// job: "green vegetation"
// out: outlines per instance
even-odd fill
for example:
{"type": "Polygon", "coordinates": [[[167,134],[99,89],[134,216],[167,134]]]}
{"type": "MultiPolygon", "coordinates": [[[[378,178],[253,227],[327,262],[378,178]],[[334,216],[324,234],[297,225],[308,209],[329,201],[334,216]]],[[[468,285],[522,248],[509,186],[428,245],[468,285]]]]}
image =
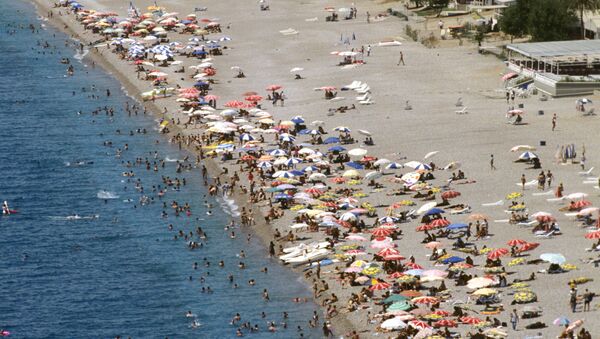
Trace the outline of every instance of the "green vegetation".
{"type": "Polygon", "coordinates": [[[411,29],[413,28],[409,25],[406,25],[405,28],[405,34],[409,37],[414,41],[418,41],[419,33],[419,31],[417,30],[411,29]]]}
{"type": "Polygon", "coordinates": [[[572,29],[575,25],[577,20],[572,6],[572,2],[580,0],[517,0],[515,4],[505,9],[499,23],[501,31],[511,36],[511,42],[514,37],[520,37],[529,34],[533,41],[553,41],[569,39],[572,29]]]}

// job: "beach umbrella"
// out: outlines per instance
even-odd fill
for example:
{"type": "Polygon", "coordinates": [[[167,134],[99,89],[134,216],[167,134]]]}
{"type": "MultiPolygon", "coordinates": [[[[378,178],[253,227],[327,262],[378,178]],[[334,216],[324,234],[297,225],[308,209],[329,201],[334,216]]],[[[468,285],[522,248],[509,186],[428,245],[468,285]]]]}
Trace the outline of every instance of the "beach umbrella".
{"type": "Polygon", "coordinates": [[[427,248],[430,249],[435,249],[443,247],[443,244],[441,242],[433,241],[424,245],[426,249],[427,248]]]}
{"type": "Polygon", "coordinates": [[[290,68],[290,73],[294,73],[299,72],[304,70],[304,68],[299,67],[295,67],[291,69],[290,68]]]}
{"type": "Polygon", "coordinates": [[[319,168],[313,165],[309,165],[311,166],[308,166],[302,169],[303,172],[316,172],[320,169],[319,168]]]}
{"type": "Polygon", "coordinates": [[[400,169],[404,167],[402,164],[394,162],[390,163],[384,168],[389,169],[400,169]]]}
{"type": "Polygon", "coordinates": [[[504,338],[508,336],[508,334],[500,329],[498,328],[491,328],[484,331],[484,335],[491,338],[504,338]]]}
{"type": "Polygon", "coordinates": [[[353,157],[361,157],[365,156],[368,152],[367,150],[359,148],[356,148],[349,151],[348,150],[348,155],[352,156],[353,157]]]}
{"type": "Polygon", "coordinates": [[[475,277],[477,278],[470,279],[467,283],[467,287],[471,289],[478,289],[492,285],[494,282],[493,280],[488,278],[482,277],[475,277]]]}
{"type": "Polygon", "coordinates": [[[444,278],[448,276],[448,272],[435,269],[429,269],[431,270],[426,270],[422,272],[421,276],[432,277],[440,277],[444,278]]]}
{"type": "Polygon", "coordinates": [[[398,301],[400,302],[395,302],[390,305],[387,309],[389,311],[404,311],[409,310],[412,306],[405,301],[398,301]]]}
{"type": "Polygon", "coordinates": [[[436,228],[429,224],[425,224],[427,225],[421,225],[416,227],[415,230],[418,232],[422,232],[432,230],[436,228]]]}
{"type": "MultiPolygon", "coordinates": [[[[390,304],[396,302],[403,302],[408,300],[408,298],[404,296],[397,294],[392,294],[391,296],[383,300],[385,301],[382,301],[386,304],[390,304]]],[[[396,277],[395,277],[393,278],[398,278],[396,277]]]]}
{"type": "Polygon", "coordinates": [[[411,299],[411,303],[416,304],[429,304],[427,305],[437,304],[439,303],[439,299],[434,297],[426,296],[422,296],[418,297],[411,299]]]}
{"type": "MultiPolygon", "coordinates": [[[[451,225],[451,223],[449,220],[445,219],[436,219],[432,221],[428,224],[434,228],[438,228],[445,227],[451,225]]],[[[435,207],[434,209],[429,210],[434,212],[435,215],[439,213],[435,213],[436,211],[435,207]]]]}
{"type": "Polygon", "coordinates": [[[368,180],[374,180],[379,178],[382,177],[382,173],[378,171],[370,171],[372,172],[368,172],[365,176],[365,179],[368,180]]]}
{"type": "Polygon", "coordinates": [[[244,133],[240,135],[239,138],[241,141],[252,141],[256,139],[251,135],[247,133],[244,133]]]}
{"type": "Polygon", "coordinates": [[[501,257],[509,254],[509,250],[505,248],[497,248],[499,249],[495,249],[489,252],[487,256],[488,259],[495,260],[501,257]]]}
{"type": "Polygon", "coordinates": [[[466,260],[460,257],[454,256],[452,256],[450,257],[443,260],[442,259],[442,263],[447,264],[452,264],[462,262],[466,260]]]}
{"type": "Polygon", "coordinates": [[[520,239],[512,239],[507,242],[507,245],[513,247],[511,246],[516,246],[523,245],[527,243],[527,241],[520,239]]]}
{"type": "Polygon", "coordinates": [[[483,320],[480,319],[475,317],[467,316],[465,316],[460,318],[460,321],[465,324],[476,325],[482,322],[483,320]]]}
{"type": "Polygon", "coordinates": [[[568,318],[564,316],[559,316],[561,317],[556,318],[553,322],[554,325],[559,326],[566,326],[570,324],[571,322],[568,318]]]}
{"type": "Polygon", "coordinates": [[[474,213],[476,214],[471,214],[467,219],[472,221],[481,220],[485,220],[489,218],[487,215],[483,214],[482,214],[474,213]]]}
{"type": "MultiPolygon", "coordinates": [[[[372,235],[379,238],[384,237],[386,237],[391,234],[395,232],[394,231],[388,228],[384,228],[378,227],[380,228],[377,228],[372,231],[371,232],[372,235]]],[[[391,254],[398,254],[398,252],[394,253],[391,254]]],[[[383,256],[387,255],[388,254],[384,254],[383,256]]]]}
{"type": "Polygon", "coordinates": [[[439,208],[432,208],[425,212],[424,215],[429,216],[434,215],[441,214],[445,213],[445,211],[439,208]]]}
{"type": "Polygon", "coordinates": [[[288,171],[277,171],[271,176],[274,178],[291,178],[295,176],[294,174],[288,171]]]}
{"type": "Polygon", "coordinates": [[[276,149],[276,150],[271,151],[270,150],[269,155],[274,156],[283,156],[287,155],[286,151],[280,149],[276,149]]]}
{"type": "Polygon", "coordinates": [[[480,296],[487,296],[497,294],[498,292],[497,290],[490,288],[481,288],[472,293],[473,295],[480,296]]]}
{"type": "Polygon", "coordinates": [[[398,254],[394,255],[388,255],[383,257],[384,260],[387,261],[398,261],[407,259],[403,256],[398,254]]]}
{"type": "Polygon", "coordinates": [[[554,264],[562,264],[567,261],[563,254],[557,253],[545,253],[540,255],[540,259],[547,262],[554,264]]]}
{"type": "Polygon", "coordinates": [[[286,194],[281,193],[276,195],[275,194],[274,199],[279,200],[287,200],[292,199],[292,196],[287,194],[286,194]]]}
{"type": "Polygon", "coordinates": [[[348,127],[344,126],[339,126],[332,129],[335,131],[346,133],[350,133],[351,131],[348,127]]]}
{"type": "Polygon", "coordinates": [[[515,303],[527,303],[535,301],[537,298],[536,294],[530,291],[520,291],[515,293],[514,292],[513,298],[515,303]]]}
{"type": "Polygon", "coordinates": [[[600,230],[596,230],[598,231],[593,231],[586,234],[585,237],[587,239],[593,240],[600,239],[600,230]]]}
{"type": "MultiPolygon", "coordinates": [[[[421,270],[424,268],[421,265],[411,262],[405,264],[405,267],[411,270],[421,270]]],[[[417,273],[421,273],[423,272],[419,272],[417,273]]],[[[414,273],[416,272],[411,272],[414,273]]]]}
{"type": "Polygon", "coordinates": [[[541,216],[552,216],[552,214],[548,212],[543,211],[539,211],[537,212],[532,214],[531,217],[536,218],[540,217],[541,216]]]}
{"type": "Polygon", "coordinates": [[[309,176],[309,181],[313,182],[322,181],[326,179],[327,178],[325,174],[319,173],[314,173],[309,176]]]}
{"type": "Polygon", "coordinates": [[[518,74],[514,72],[509,72],[501,77],[502,82],[503,81],[507,81],[513,78],[518,77],[518,74]]]}
{"type": "Polygon", "coordinates": [[[394,317],[383,322],[380,325],[381,328],[389,330],[394,330],[406,328],[408,325],[398,317],[394,317]]]}
{"type": "Polygon", "coordinates": [[[410,161],[406,163],[405,162],[404,166],[412,168],[416,170],[430,170],[432,169],[431,166],[422,163],[417,161],[410,161]]]}
{"type": "Polygon", "coordinates": [[[409,326],[414,328],[417,329],[421,329],[419,330],[431,328],[427,323],[419,320],[413,320],[409,322],[409,326]]]}
{"type": "MultiPolygon", "coordinates": [[[[387,248],[380,250],[377,254],[377,255],[382,257],[390,255],[398,255],[399,253],[399,251],[393,248],[387,248]]],[[[388,235],[382,235],[383,237],[388,235]]]]}
{"type": "Polygon", "coordinates": [[[383,159],[379,159],[374,162],[373,161],[373,165],[379,167],[384,166],[392,162],[388,159],[382,158],[383,159]]]}
{"type": "Polygon", "coordinates": [[[553,222],[556,221],[556,218],[552,217],[554,216],[546,215],[540,215],[535,218],[538,222],[543,223],[553,222]]]}
{"type": "Polygon", "coordinates": [[[456,230],[466,228],[468,227],[468,225],[464,223],[453,223],[455,224],[451,224],[447,226],[446,225],[446,229],[451,230],[456,230]]]}
{"type": "MultiPolygon", "coordinates": [[[[581,210],[576,214],[579,216],[581,216],[590,215],[600,210],[600,208],[596,207],[589,207],[581,210]]],[[[577,206],[577,202],[575,202],[574,205],[577,206]]],[[[583,202],[587,202],[585,201],[583,200],[583,202]]],[[[585,205],[585,204],[586,203],[582,204],[585,205]]]]}
{"type": "Polygon", "coordinates": [[[290,166],[292,166],[298,164],[302,162],[302,159],[298,158],[291,157],[285,161],[285,165],[290,166]]]}
{"type": "Polygon", "coordinates": [[[367,241],[368,239],[362,236],[354,234],[348,235],[350,236],[345,237],[346,240],[355,241],[367,241]]]}
{"type": "Polygon", "coordinates": [[[527,243],[525,244],[524,244],[520,247],[517,250],[518,253],[523,252],[530,251],[538,247],[539,247],[540,244],[538,243],[527,243]]]}
{"type": "Polygon", "coordinates": [[[356,178],[360,177],[360,174],[355,170],[348,170],[344,172],[342,176],[345,178],[356,178]]]}
{"type": "Polygon", "coordinates": [[[387,289],[391,287],[391,284],[384,282],[377,282],[369,287],[370,290],[373,291],[379,290],[383,290],[387,289]]]}
{"type": "Polygon", "coordinates": [[[357,162],[347,162],[345,165],[352,168],[362,170],[360,169],[364,169],[364,166],[361,164],[357,162]]]}
{"type": "Polygon", "coordinates": [[[567,331],[572,331],[579,327],[583,325],[584,321],[581,319],[573,322],[567,327],[567,331]]]}
{"type": "Polygon", "coordinates": [[[272,85],[267,86],[266,89],[268,91],[275,91],[280,89],[283,88],[281,85],[272,84],[272,85]]]}
{"type": "Polygon", "coordinates": [[[534,153],[529,151],[527,151],[523,153],[519,156],[520,161],[521,160],[531,160],[539,157],[534,153]]]}
{"type": "Polygon", "coordinates": [[[433,324],[434,327],[457,327],[457,323],[455,321],[447,319],[443,319],[438,321],[433,324]]]}
{"type": "Polygon", "coordinates": [[[455,198],[461,195],[461,193],[456,191],[450,190],[451,191],[446,191],[441,194],[441,197],[444,199],[450,199],[455,198]]]}
{"type": "Polygon", "coordinates": [[[518,145],[513,147],[512,147],[510,151],[512,152],[525,151],[532,151],[537,149],[533,146],[527,145],[518,145]]]}
{"type": "MultiPolygon", "coordinates": [[[[325,144],[339,143],[340,141],[341,140],[337,137],[328,137],[322,142],[325,144]]],[[[329,149],[329,151],[336,152],[340,152],[345,150],[346,149],[340,146],[335,146],[341,149],[332,150],[333,147],[329,149]]]]}

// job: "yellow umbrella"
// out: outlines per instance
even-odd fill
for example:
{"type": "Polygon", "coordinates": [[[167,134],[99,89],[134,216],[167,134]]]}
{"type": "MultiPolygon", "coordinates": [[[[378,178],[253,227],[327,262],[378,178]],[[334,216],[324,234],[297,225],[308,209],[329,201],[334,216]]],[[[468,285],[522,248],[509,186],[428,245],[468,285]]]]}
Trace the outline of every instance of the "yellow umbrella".
{"type": "Polygon", "coordinates": [[[498,291],[492,288],[482,288],[477,290],[472,294],[475,295],[480,296],[484,296],[493,295],[498,293],[498,291]]]}
{"type": "Polygon", "coordinates": [[[348,170],[344,172],[342,176],[348,178],[356,178],[360,177],[360,174],[355,170],[348,170]]]}

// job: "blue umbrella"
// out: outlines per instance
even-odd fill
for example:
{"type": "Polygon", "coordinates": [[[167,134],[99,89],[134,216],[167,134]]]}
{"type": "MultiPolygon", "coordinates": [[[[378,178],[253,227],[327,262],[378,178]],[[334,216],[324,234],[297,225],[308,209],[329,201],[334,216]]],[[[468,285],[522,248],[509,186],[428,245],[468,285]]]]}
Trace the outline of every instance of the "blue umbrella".
{"type": "Polygon", "coordinates": [[[301,176],[305,174],[304,172],[297,170],[288,171],[291,173],[295,176],[301,176]]]}
{"type": "Polygon", "coordinates": [[[304,172],[314,172],[319,170],[319,168],[315,166],[311,165],[312,166],[308,166],[301,170],[304,172]]]}
{"type": "Polygon", "coordinates": [[[364,169],[364,166],[356,162],[348,162],[344,165],[357,169],[364,169]]]}
{"type": "Polygon", "coordinates": [[[442,261],[442,263],[446,264],[457,263],[465,261],[465,259],[456,256],[452,256],[452,257],[447,258],[442,261]]]}
{"type": "Polygon", "coordinates": [[[276,189],[280,190],[284,190],[297,189],[297,187],[293,185],[289,184],[282,184],[276,187],[278,188],[276,189]]]}
{"type": "Polygon", "coordinates": [[[340,146],[334,146],[330,148],[327,150],[330,152],[341,152],[347,150],[344,147],[340,146]]]}
{"type": "Polygon", "coordinates": [[[456,224],[451,224],[446,227],[446,229],[451,230],[466,228],[468,227],[468,225],[464,223],[454,223],[456,224]]]}
{"type": "Polygon", "coordinates": [[[569,319],[564,316],[559,316],[561,317],[556,318],[553,322],[554,325],[561,326],[569,325],[571,323],[569,319]]]}
{"type": "Polygon", "coordinates": [[[274,196],[276,197],[273,197],[277,200],[288,200],[292,198],[292,196],[285,194],[281,193],[274,196]]]}
{"type": "Polygon", "coordinates": [[[300,131],[299,130],[298,134],[303,135],[309,134],[311,130],[309,129],[304,129],[300,131]]]}
{"type": "Polygon", "coordinates": [[[206,82],[198,81],[200,82],[197,82],[193,85],[196,86],[205,86],[209,84],[206,82]]]}
{"type": "Polygon", "coordinates": [[[428,216],[431,215],[440,214],[445,213],[445,211],[441,209],[437,208],[433,208],[429,210],[424,214],[428,216]]]}
{"type": "Polygon", "coordinates": [[[328,137],[330,138],[326,138],[323,142],[325,144],[339,143],[340,141],[341,140],[337,137],[328,137]]]}
{"type": "Polygon", "coordinates": [[[296,124],[301,124],[305,122],[305,121],[301,116],[298,116],[294,117],[290,120],[296,124]]]}
{"type": "Polygon", "coordinates": [[[205,51],[199,50],[197,50],[191,53],[194,55],[204,55],[208,53],[205,51]]]}

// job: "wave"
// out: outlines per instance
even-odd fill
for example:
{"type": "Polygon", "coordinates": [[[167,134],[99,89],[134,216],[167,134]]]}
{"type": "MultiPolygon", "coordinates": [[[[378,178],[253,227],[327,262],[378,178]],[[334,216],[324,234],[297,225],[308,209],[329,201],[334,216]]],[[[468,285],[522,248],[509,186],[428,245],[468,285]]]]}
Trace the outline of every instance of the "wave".
{"type": "Polygon", "coordinates": [[[100,215],[98,214],[83,216],[81,216],[77,214],[72,214],[74,215],[62,216],[53,216],[49,217],[53,220],[73,221],[80,220],[90,220],[99,219],[100,215]]]}
{"type": "Polygon", "coordinates": [[[172,159],[167,156],[168,157],[165,157],[164,161],[169,162],[179,162],[183,160],[178,159],[174,158],[176,159],[172,159]]]}
{"type": "Polygon", "coordinates": [[[232,199],[222,198],[222,200],[218,199],[219,204],[221,208],[222,208],[224,212],[232,217],[240,217],[240,212],[238,211],[239,207],[235,202],[236,201],[232,199]]]}
{"type": "Polygon", "coordinates": [[[120,197],[116,193],[103,190],[101,190],[97,193],[97,197],[100,199],[117,199],[120,197]]]}
{"type": "Polygon", "coordinates": [[[89,53],[89,49],[84,49],[82,53],[78,51],[73,57],[75,59],[79,60],[79,61],[83,60],[84,57],[89,53]]]}

